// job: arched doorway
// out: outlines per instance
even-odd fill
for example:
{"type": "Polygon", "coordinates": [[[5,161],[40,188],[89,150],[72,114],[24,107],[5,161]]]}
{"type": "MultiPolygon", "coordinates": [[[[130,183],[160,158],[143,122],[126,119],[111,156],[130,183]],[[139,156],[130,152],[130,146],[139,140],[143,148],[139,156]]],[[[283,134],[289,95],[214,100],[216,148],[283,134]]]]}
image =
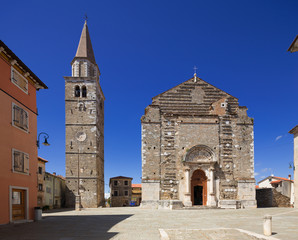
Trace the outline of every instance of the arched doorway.
{"type": "Polygon", "coordinates": [[[191,196],[192,204],[195,205],[201,205],[205,206],[207,201],[207,178],[204,171],[199,169],[195,171],[194,172],[191,179],[191,196]]]}

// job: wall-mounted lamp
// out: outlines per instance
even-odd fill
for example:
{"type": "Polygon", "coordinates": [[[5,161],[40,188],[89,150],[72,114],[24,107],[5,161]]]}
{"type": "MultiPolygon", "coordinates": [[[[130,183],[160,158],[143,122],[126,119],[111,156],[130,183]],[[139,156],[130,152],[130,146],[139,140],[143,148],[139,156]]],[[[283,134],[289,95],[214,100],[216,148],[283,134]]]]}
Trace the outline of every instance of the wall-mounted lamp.
{"type": "Polygon", "coordinates": [[[50,136],[46,133],[45,132],[41,132],[38,136],[37,143],[37,147],[40,148],[40,135],[43,135],[41,134],[45,135],[44,138],[44,142],[42,144],[46,146],[49,146],[50,145],[47,140],[49,137],[50,136]]]}

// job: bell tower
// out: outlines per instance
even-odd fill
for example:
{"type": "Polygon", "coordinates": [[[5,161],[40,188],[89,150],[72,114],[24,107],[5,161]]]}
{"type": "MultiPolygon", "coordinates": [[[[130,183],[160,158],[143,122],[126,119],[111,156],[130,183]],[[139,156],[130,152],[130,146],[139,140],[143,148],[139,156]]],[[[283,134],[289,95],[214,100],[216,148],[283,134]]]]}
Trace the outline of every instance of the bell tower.
{"type": "Polygon", "coordinates": [[[65,81],[65,150],[66,172],[66,203],[67,207],[76,207],[76,209],[85,208],[94,208],[104,205],[104,102],[105,98],[100,85],[100,72],[95,60],[94,54],[88,29],[87,21],[85,21],[76,54],[71,63],[72,73],[72,77],[64,77],[65,81]]]}

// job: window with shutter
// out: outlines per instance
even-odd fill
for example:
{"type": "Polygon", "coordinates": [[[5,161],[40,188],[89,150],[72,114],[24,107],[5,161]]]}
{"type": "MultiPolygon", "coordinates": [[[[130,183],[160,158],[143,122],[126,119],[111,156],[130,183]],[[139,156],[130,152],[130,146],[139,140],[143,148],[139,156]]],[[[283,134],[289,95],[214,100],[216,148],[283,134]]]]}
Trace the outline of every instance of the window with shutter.
{"type": "Polygon", "coordinates": [[[29,129],[28,122],[28,112],[23,109],[15,104],[13,104],[13,112],[12,116],[13,118],[12,122],[13,126],[20,128],[25,131],[28,132],[28,127],[29,129]]]}
{"type": "Polygon", "coordinates": [[[13,159],[13,172],[25,173],[29,173],[29,156],[28,154],[15,149],[13,149],[13,155],[12,153],[13,159]]]}
{"type": "Polygon", "coordinates": [[[12,67],[11,68],[11,82],[13,83],[19,88],[27,94],[28,94],[28,82],[26,78],[20,74],[17,70],[12,67]]]}

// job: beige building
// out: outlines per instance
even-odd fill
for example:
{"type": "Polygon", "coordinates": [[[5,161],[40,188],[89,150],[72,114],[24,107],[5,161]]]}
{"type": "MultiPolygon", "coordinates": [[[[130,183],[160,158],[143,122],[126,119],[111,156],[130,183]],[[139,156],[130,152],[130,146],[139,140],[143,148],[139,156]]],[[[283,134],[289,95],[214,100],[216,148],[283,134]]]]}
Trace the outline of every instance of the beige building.
{"type": "Polygon", "coordinates": [[[44,206],[49,206],[50,209],[55,208],[60,208],[65,206],[65,188],[66,190],[65,184],[65,180],[62,176],[56,175],[56,173],[50,174],[52,173],[45,172],[45,183],[44,202],[44,206]]]}
{"type": "Polygon", "coordinates": [[[87,22],[85,22],[76,54],[71,63],[72,69],[72,77],[64,77],[65,81],[65,118],[66,144],[65,149],[66,153],[66,183],[67,187],[66,198],[66,203],[68,207],[85,208],[95,208],[99,206],[104,206],[104,102],[105,98],[102,91],[99,80],[100,72],[95,60],[90,37],[87,25],[87,22]]]}
{"type": "MultiPolygon", "coordinates": [[[[294,207],[297,208],[298,208],[298,185],[297,181],[298,177],[298,171],[295,170],[298,169],[298,125],[289,131],[290,134],[293,134],[294,138],[294,207]]],[[[297,52],[298,50],[298,34],[290,46],[288,50],[288,51],[293,52],[297,52]]]]}
{"type": "Polygon", "coordinates": [[[152,104],[147,107],[141,119],[142,129],[142,208],[176,208],[200,205],[212,207],[231,208],[245,208],[256,207],[254,169],[254,142],[253,119],[247,116],[247,108],[239,106],[238,99],[198,78],[195,73],[194,77],[165,92],[153,97],[152,104]]]}
{"type": "Polygon", "coordinates": [[[38,157],[38,165],[37,176],[38,184],[37,201],[37,206],[42,207],[44,206],[45,199],[44,199],[45,181],[45,165],[48,161],[40,157],[38,157]]]}
{"type": "Polygon", "coordinates": [[[290,134],[293,134],[294,138],[294,207],[297,208],[298,208],[298,182],[297,184],[298,178],[298,170],[297,172],[298,166],[298,125],[289,131],[290,134]]]}
{"type": "Polygon", "coordinates": [[[120,176],[116,177],[110,178],[110,184],[109,182],[110,188],[110,206],[113,207],[120,207],[129,206],[130,204],[131,199],[132,195],[132,186],[131,184],[132,178],[129,177],[120,176]]]}

